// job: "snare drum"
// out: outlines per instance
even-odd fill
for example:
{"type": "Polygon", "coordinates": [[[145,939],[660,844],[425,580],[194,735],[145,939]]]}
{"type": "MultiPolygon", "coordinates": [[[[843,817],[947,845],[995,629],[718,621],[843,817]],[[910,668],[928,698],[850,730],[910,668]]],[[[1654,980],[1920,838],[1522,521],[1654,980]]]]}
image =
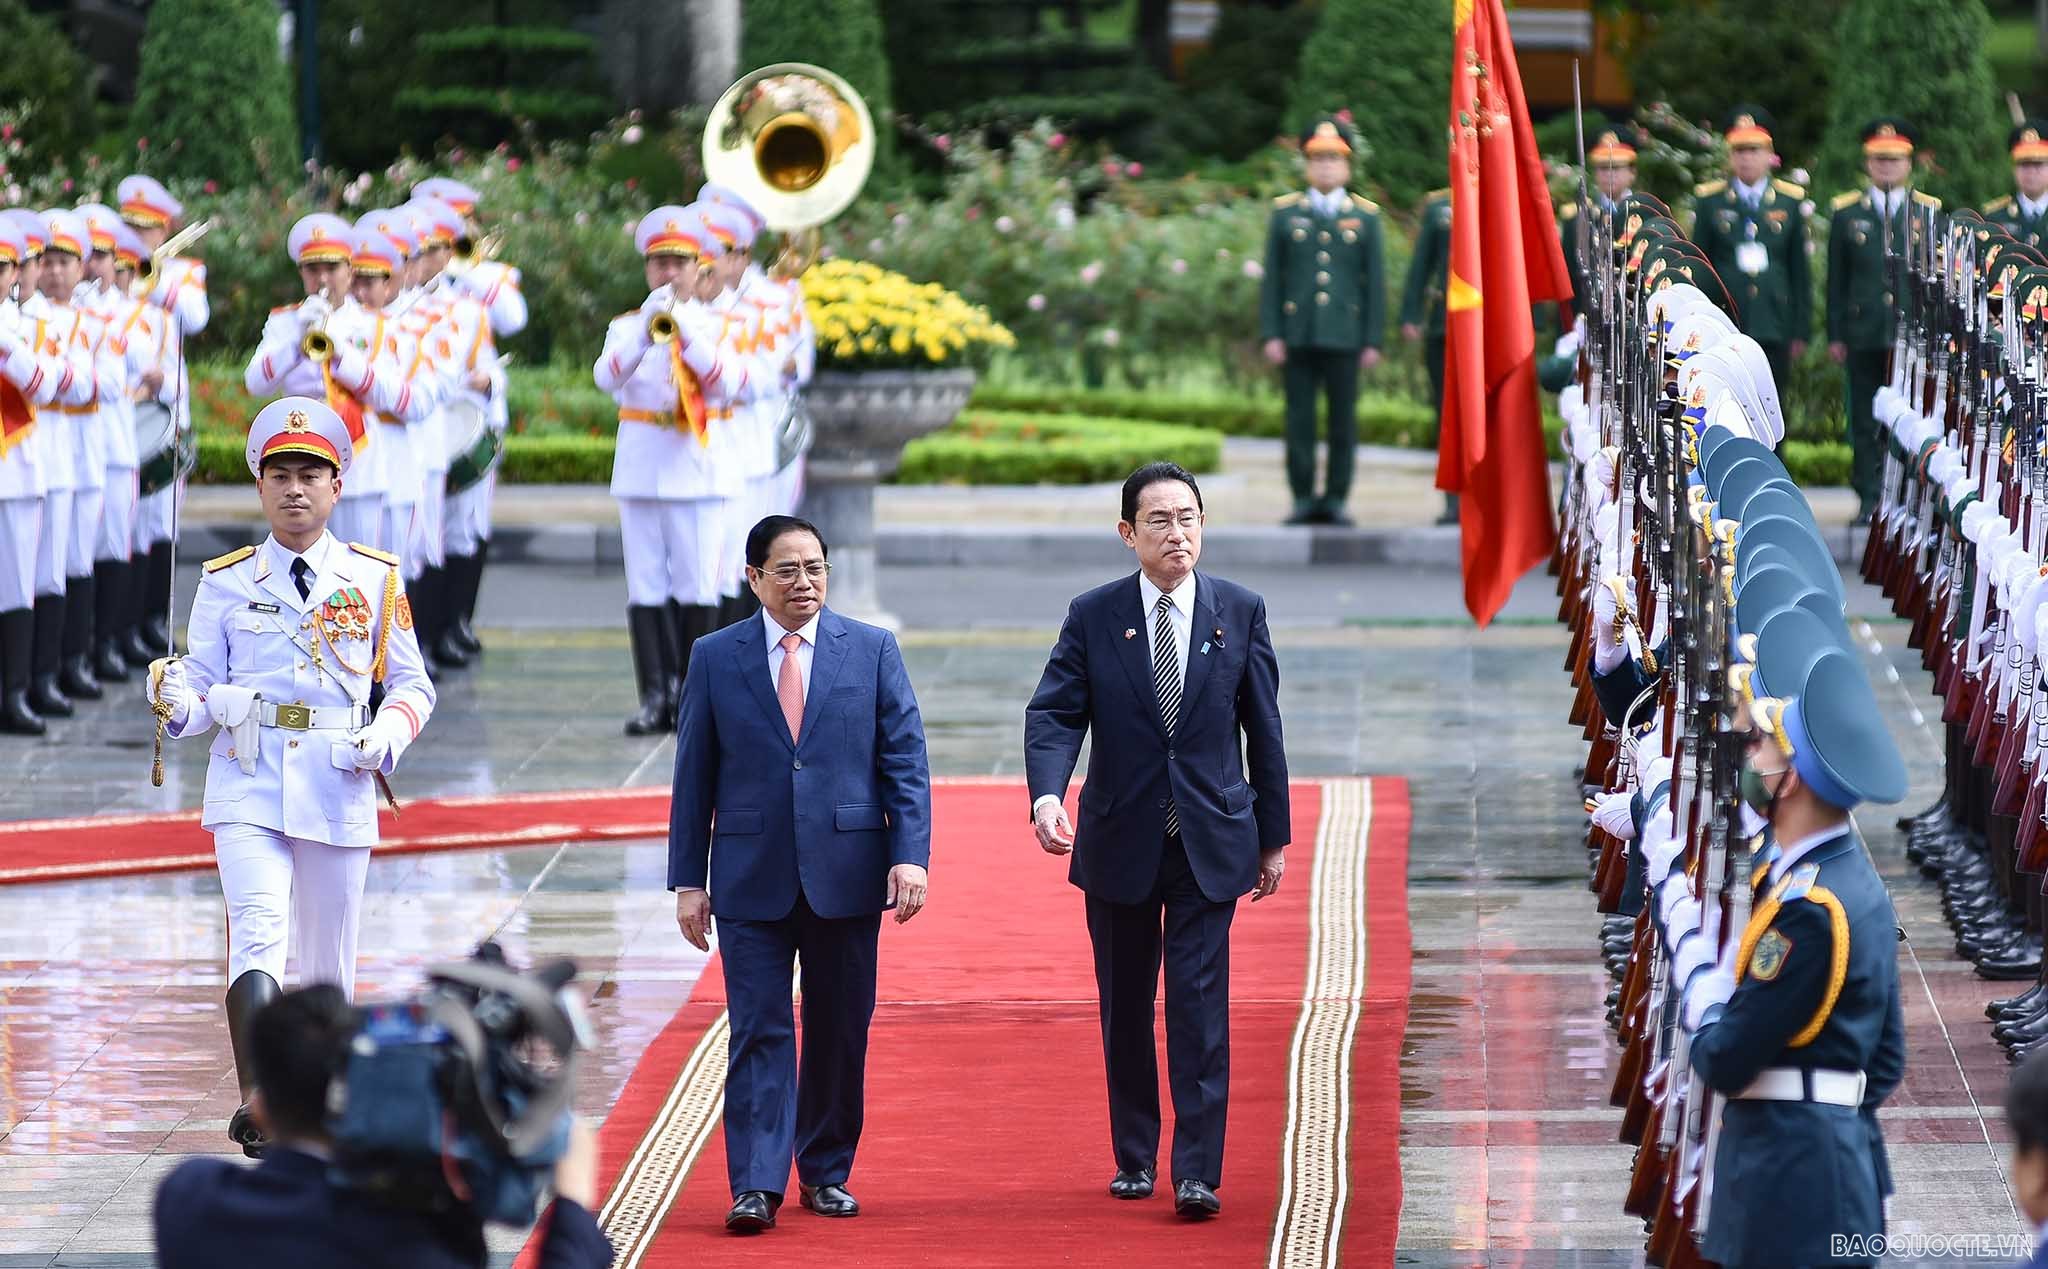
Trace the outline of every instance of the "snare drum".
{"type": "Polygon", "coordinates": [[[136,451],[139,456],[139,495],[146,496],[168,488],[189,474],[196,464],[196,435],[193,429],[177,430],[170,408],[155,399],[135,403],[134,418],[136,451]]]}
{"type": "Polygon", "coordinates": [[[815,436],[815,427],[802,390],[791,392],[775,425],[776,469],[778,473],[786,469],[810,449],[815,436]]]}
{"type": "Polygon", "coordinates": [[[443,434],[447,444],[448,469],[445,488],[449,494],[459,494],[476,486],[494,469],[503,454],[504,436],[491,426],[488,414],[478,403],[466,397],[458,397],[443,405],[443,434]]]}

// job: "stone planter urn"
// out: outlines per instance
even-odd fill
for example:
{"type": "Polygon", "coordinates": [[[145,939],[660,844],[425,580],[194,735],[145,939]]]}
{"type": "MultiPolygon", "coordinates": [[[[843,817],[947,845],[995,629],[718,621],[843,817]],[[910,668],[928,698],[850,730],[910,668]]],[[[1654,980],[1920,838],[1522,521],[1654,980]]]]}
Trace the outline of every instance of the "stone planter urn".
{"type": "Polygon", "coordinates": [[[906,443],[948,426],[965,407],[977,378],[973,369],[819,371],[806,389],[806,401],[816,431],[806,465],[804,498],[800,514],[819,526],[828,543],[832,572],[827,597],[829,606],[848,617],[893,629],[899,624],[884,607],[879,593],[875,501],[875,485],[898,469],[906,443]]]}

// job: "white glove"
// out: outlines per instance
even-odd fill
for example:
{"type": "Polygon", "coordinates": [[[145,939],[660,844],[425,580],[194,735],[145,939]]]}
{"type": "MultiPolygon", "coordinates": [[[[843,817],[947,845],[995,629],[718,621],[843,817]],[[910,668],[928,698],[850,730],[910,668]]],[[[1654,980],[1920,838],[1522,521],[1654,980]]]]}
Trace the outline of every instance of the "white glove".
{"type": "Polygon", "coordinates": [[[163,658],[152,663],[149,673],[145,674],[143,684],[146,701],[153,706],[160,700],[172,708],[171,724],[180,726],[186,719],[188,712],[187,694],[188,682],[180,660],[175,658],[163,658]]]}
{"type": "MultiPolygon", "coordinates": [[[[1673,887],[1668,879],[1665,888],[1659,895],[1664,901],[1664,922],[1666,937],[1675,945],[1700,929],[1702,910],[1699,900],[1690,891],[1688,883],[1673,887]]],[[[1712,952],[1709,948],[1701,959],[1701,964],[1712,959],[1712,952]]]]}
{"type": "Polygon", "coordinates": [[[641,314],[650,318],[656,315],[671,312],[675,306],[673,287],[666,284],[653,290],[640,307],[641,314]]]}
{"type": "Polygon", "coordinates": [[[300,304],[298,311],[299,320],[302,330],[310,330],[332,316],[333,306],[322,296],[317,294],[309,297],[300,304]]]}
{"type": "Polygon", "coordinates": [[[1698,1030],[1707,1009],[1724,1003],[1731,998],[1736,985],[1732,973],[1717,965],[1714,969],[1698,974],[1686,987],[1683,998],[1683,1024],[1688,1031],[1698,1030]]]}
{"type": "Polygon", "coordinates": [[[1682,989],[1694,975],[1715,962],[1717,947],[1700,929],[1693,929],[1682,935],[1673,930],[1672,981],[1682,989]]]}
{"type": "Polygon", "coordinates": [[[1615,838],[1625,841],[1633,839],[1635,831],[1631,810],[1633,795],[1626,791],[1602,794],[1590,817],[1593,824],[1615,838]]]}
{"type": "Polygon", "coordinates": [[[1583,324],[1575,323],[1574,328],[1555,342],[1552,354],[1557,357],[1575,356],[1583,342],[1585,333],[1583,324]]]}
{"type": "Polygon", "coordinates": [[[365,728],[354,733],[350,737],[353,763],[359,771],[380,770],[390,754],[390,741],[371,729],[365,728]]]}

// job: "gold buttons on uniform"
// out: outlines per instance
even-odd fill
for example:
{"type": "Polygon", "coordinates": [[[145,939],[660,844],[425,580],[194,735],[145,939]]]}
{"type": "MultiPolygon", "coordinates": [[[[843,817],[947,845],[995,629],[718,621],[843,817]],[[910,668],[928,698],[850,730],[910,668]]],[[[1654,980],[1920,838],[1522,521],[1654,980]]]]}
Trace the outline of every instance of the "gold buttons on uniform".
{"type": "Polygon", "coordinates": [[[1316,281],[1319,286],[1328,284],[1330,279],[1329,273],[1325,271],[1319,271],[1316,275],[1316,281]]]}
{"type": "Polygon", "coordinates": [[[1317,260],[1319,264],[1327,264],[1330,260],[1330,256],[1327,250],[1319,250],[1317,253],[1317,260]]]}
{"type": "Polygon", "coordinates": [[[1330,239],[1330,234],[1326,229],[1319,232],[1318,238],[1319,242],[1327,243],[1330,239]]]}
{"type": "Polygon", "coordinates": [[[1289,300],[1284,302],[1283,308],[1285,313],[1291,314],[1297,311],[1297,306],[1294,301],[1289,300]]]}
{"type": "Polygon", "coordinates": [[[1326,306],[1330,301],[1329,295],[1325,292],[1317,292],[1316,301],[1319,306],[1326,306]]]}
{"type": "Polygon", "coordinates": [[[300,746],[297,740],[288,741],[288,747],[295,749],[300,746]]]}

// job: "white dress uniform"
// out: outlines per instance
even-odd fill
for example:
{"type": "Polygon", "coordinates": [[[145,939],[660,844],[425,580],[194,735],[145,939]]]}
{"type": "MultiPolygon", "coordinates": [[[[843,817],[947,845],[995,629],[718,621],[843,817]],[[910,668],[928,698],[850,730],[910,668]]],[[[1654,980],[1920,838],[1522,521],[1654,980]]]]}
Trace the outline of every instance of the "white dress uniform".
{"type": "MultiPolygon", "coordinates": [[[[211,745],[202,822],[213,833],[229,914],[229,980],[255,969],[282,980],[289,929],[297,927],[301,981],[330,981],[353,993],[358,911],[370,851],[377,839],[375,771],[389,775],[430,718],[436,697],[415,638],[397,562],[390,554],[324,534],[300,556],[271,537],[207,563],[190,615],[190,649],[162,685],[175,713],[167,734],[183,738],[219,726],[211,745]],[[371,741],[375,767],[365,770],[360,738],[371,741]],[[381,680],[385,696],[372,716],[370,689],[381,680]]],[[[346,455],[351,439],[337,416],[317,401],[289,397],[265,408],[253,429],[248,453],[254,470],[266,453],[298,452],[311,436],[346,455]]]]}

